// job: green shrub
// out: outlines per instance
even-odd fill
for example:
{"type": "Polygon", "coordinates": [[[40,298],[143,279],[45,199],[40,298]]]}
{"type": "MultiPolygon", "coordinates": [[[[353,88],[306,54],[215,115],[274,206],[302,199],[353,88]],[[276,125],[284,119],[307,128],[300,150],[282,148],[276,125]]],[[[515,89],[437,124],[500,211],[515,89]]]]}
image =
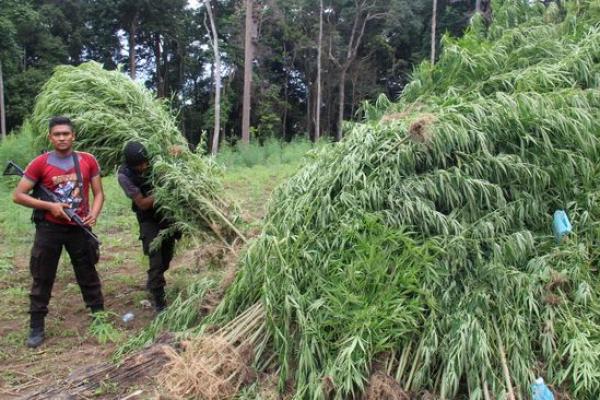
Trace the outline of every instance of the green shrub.
{"type": "Polygon", "coordinates": [[[26,120],[23,126],[18,132],[13,132],[7,136],[6,140],[0,142],[0,168],[4,169],[5,165],[10,159],[23,168],[37,155],[34,145],[34,137],[29,122],[26,120]]]}
{"type": "Polygon", "coordinates": [[[288,143],[272,138],[267,140],[262,144],[255,141],[247,145],[239,143],[234,146],[230,145],[223,145],[217,156],[217,162],[227,167],[252,167],[256,165],[274,166],[281,164],[300,163],[310,150],[325,145],[322,143],[315,145],[306,140],[298,139],[288,143]]]}

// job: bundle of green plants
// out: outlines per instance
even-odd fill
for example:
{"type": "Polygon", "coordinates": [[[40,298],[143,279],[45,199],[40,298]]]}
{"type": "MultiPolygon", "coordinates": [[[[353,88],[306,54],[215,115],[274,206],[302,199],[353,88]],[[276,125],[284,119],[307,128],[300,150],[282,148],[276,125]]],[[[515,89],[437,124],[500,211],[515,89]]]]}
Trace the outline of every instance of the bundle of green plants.
{"type": "Polygon", "coordinates": [[[235,227],[234,212],[222,197],[222,189],[218,179],[219,170],[212,159],[202,157],[188,150],[187,144],[177,127],[177,122],[166,102],[156,99],[151,91],[130,79],[120,71],[105,71],[99,63],[89,62],[76,67],[68,66],[57,67],[54,73],[44,86],[37,99],[31,120],[39,148],[47,147],[48,119],[56,115],[69,116],[74,122],[76,133],[76,148],[95,154],[104,171],[111,171],[121,163],[123,149],[127,142],[135,140],[144,144],[148,150],[157,202],[167,215],[178,222],[176,228],[189,232],[195,237],[201,236],[208,232],[215,234],[227,242],[241,235],[235,227]]]}
{"type": "Polygon", "coordinates": [[[353,125],[347,137],[335,147],[322,149],[309,164],[274,194],[262,233],[248,248],[236,279],[216,313],[196,333],[209,324],[223,324],[259,304],[263,312],[253,317],[264,320],[268,329],[260,333],[269,344],[254,351],[258,369],[277,370],[282,391],[291,385],[294,399],[360,398],[374,372],[393,378],[404,391],[447,399],[528,399],[530,385],[537,376],[543,376],[553,389],[579,399],[600,398],[600,279],[597,272],[600,199],[600,36],[599,1],[565,1],[547,8],[525,1],[493,2],[495,21],[487,28],[479,19],[462,39],[444,39],[445,49],[437,65],[421,64],[398,104],[381,98],[376,105],[365,105],[366,122],[353,125]],[[574,227],[573,233],[558,245],[552,234],[552,215],[556,209],[565,209],[574,227]],[[264,362],[274,356],[276,364],[264,362]]]}

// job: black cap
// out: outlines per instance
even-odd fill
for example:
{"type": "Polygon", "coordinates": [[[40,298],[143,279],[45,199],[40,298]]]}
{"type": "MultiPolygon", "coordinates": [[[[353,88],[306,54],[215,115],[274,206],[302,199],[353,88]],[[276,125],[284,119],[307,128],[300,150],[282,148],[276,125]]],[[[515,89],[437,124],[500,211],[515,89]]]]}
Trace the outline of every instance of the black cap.
{"type": "Polygon", "coordinates": [[[147,152],[145,148],[140,142],[133,141],[127,143],[125,147],[123,152],[126,165],[130,167],[135,167],[149,160],[148,159],[147,152]]]}

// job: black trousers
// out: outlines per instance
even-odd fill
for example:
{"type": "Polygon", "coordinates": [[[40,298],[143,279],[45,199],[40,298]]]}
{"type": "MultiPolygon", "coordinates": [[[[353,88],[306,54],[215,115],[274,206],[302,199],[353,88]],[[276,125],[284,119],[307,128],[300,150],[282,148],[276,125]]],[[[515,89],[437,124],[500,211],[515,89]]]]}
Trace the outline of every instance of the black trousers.
{"type": "Polygon", "coordinates": [[[76,279],[80,288],[85,305],[93,310],[101,309],[104,303],[100,279],[96,270],[90,244],[86,234],[81,228],[75,226],[55,224],[45,221],[37,224],[35,238],[31,253],[30,270],[33,280],[30,295],[30,313],[34,316],[45,316],[48,311],[48,306],[63,245],[69,255],[72,263],[76,279]]]}
{"type": "Polygon", "coordinates": [[[142,241],[144,254],[149,256],[149,266],[147,284],[147,288],[151,293],[159,295],[163,293],[166,282],[163,274],[168,270],[174,254],[175,238],[171,237],[163,239],[159,248],[151,252],[151,243],[158,235],[161,229],[160,224],[154,220],[146,220],[140,222],[140,237],[142,241]]]}

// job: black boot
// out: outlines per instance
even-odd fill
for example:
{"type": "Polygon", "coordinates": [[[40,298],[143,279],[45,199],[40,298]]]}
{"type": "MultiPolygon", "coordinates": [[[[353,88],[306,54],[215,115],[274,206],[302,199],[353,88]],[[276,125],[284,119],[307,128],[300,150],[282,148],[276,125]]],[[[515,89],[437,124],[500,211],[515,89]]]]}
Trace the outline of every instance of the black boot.
{"type": "Polygon", "coordinates": [[[98,313],[98,312],[102,312],[104,311],[104,307],[101,303],[101,305],[98,305],[90,306],[90,310],[92,314],[92,315],[98,313]]]}
{"type": "Polygon", "coordinates": [[[44,327],[44,315],[32,314],[30,322],[30,331],[29,336],[26,343],[27,347],[31,348],[35,348],[42,344],[45,338],[44,327]]]}
{"type": "Polygon", "coordinates": [[[90,306],[91,320],[93,324],[97,321],[102,321],[104,316],[105,316],[104,311],[104,306],[102,305],[93,305],[95,306],[90,306]]]}
{"type": "Polygon", "coordinates": [[[161,289],[156,289],[152,291],[154,302],[155,312],[159,313],[163,312],[166,309],[167,305],[164,289],[160,288],[161,289]]]}

